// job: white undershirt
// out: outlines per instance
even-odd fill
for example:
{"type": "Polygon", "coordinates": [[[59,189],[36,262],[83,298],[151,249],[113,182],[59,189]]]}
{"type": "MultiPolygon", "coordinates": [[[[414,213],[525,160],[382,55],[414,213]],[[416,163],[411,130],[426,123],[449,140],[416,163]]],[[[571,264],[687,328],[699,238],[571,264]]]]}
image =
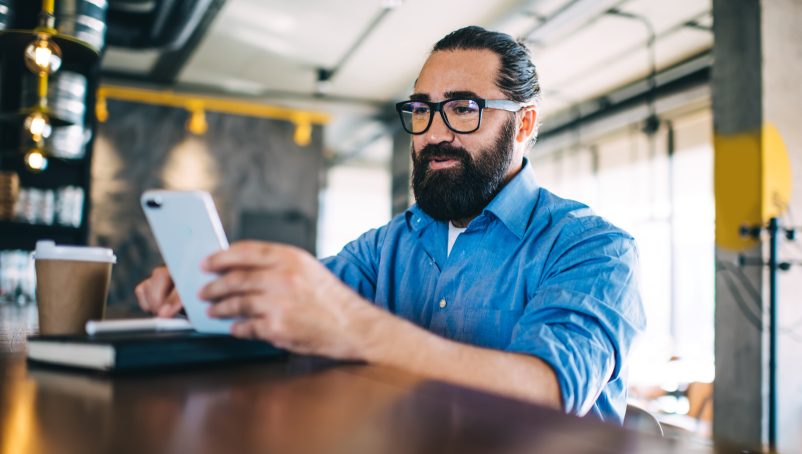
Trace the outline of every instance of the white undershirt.
{"type": "Polygon", "coordinates": [[[448,245],[448,255],[450,255],[451,250],[458,236],[466,230],[466,228],[457,228],[449,221],[448,245]]]}

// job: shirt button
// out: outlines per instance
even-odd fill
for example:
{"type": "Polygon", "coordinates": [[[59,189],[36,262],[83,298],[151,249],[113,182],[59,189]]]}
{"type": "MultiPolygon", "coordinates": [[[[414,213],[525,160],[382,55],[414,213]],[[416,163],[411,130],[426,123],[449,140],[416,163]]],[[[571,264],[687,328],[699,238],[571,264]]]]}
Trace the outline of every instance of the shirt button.
{"type": "Polygon", "coordinates": [[[445,299],[441,299],[439,303],[440,307],[442,308],[446,307],[446,305],[447,303],[445,299]]]}

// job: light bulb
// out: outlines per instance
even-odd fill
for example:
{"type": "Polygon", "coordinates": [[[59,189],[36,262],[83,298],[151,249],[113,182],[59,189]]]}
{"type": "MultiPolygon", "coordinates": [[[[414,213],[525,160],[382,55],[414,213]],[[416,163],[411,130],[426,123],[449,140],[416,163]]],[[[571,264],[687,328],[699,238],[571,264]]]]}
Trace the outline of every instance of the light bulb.
{"type": "Polygon", "coordinates": [[[30,133],[34,141],[38,142],[45,138],[49,137],[52,131],[52,128],[48,116],[40,112],[34,112],[26,117],[24,124],[25,129],[30,133]]]}
{"type": "Polygon", "coordinates": [[[46,169],[48,165],[48,159],[44,157],[42,153],[38,150],[31,150],[26,154],[25,158],[25,162],[30,169],[36,172],[42,171],[46,169]]]}
{"type": "Polygon", "coordinates": [[[24,55],[26,66],[34,73],[39,75],[52,74],[60,68],[62,61],[62,56],[60,48],[46,35],[40,34],[36,40],[32,42],[26,47],[24,55]]]}

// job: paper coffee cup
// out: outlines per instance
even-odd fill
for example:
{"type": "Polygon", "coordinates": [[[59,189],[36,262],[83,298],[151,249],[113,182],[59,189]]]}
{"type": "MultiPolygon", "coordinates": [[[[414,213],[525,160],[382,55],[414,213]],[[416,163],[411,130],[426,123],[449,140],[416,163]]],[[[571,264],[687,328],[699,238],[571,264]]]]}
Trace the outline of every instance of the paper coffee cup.
{"type": "Polygon", "coordinates": [[[112,267],[117,260],[112,250],[107,248],[76,246],[56,246],[54,242],[49,240],[37,241],[34,255],[37,281],[36,287],[39,318],[39,333],[45,335],[83,334],[86,321],[102,319],[104,315],[112,267]]]}

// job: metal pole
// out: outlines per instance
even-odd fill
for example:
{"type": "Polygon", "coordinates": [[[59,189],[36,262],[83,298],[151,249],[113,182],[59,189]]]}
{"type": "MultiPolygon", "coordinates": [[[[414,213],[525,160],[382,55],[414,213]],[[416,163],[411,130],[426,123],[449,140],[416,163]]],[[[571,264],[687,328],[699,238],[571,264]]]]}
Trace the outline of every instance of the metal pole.
{"type": "Polygon", "coordinates": [[[678,334],[677,323],[678,315],[676,283],[677,285],[676,260],[676,222],[675,211],[676,211],[674,183],[675,135],[672,122],[667,121],[667,143],[668,165],[668,194],[670,211],[669,216],[669,223],[670,235],[669,239],[670,247],[670,318],[670,333],[672,337],[674,345],[674,356],[676,356],[678,340],[678,334]]]}
{"type": "Polygon", "coordinates": [[[777,218],[770,218],[768,229],[770,236],[769,267],[769,365],[769,424],[768,433],[769,451],[776,454],[776,443],[777,439],[776,434],[776,413],[776,368],[777,344],[776,346],[777,326],[777,284],[779,227],[777,218]]]}

